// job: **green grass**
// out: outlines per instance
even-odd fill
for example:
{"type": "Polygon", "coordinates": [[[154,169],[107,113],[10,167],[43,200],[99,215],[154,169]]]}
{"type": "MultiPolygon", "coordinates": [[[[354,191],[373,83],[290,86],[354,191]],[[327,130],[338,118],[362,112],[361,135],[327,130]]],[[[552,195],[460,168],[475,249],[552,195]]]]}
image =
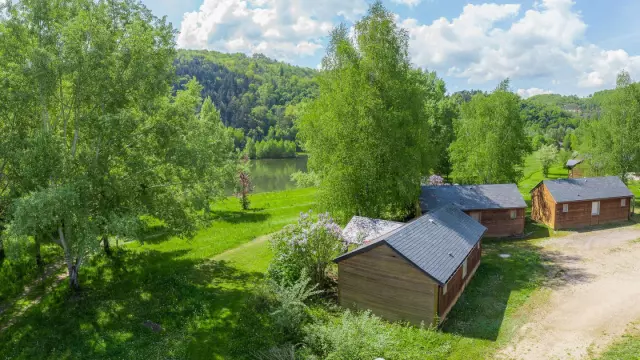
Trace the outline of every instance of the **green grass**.
{"type": "MultiPolygon", "coordinates": [[[[81,271],[82,293],[71,296],[65,282],[43,297],[41,302],[31,307],[7,330],[0,332],[0,358],[19,359],[72,359],[81,358],[104,359],[202,359],[243,358],[277,340],[264,316],[247,301],[267,268],[272,256],[266,236],[297,220],[300,212],[314,208],[315,188],[252,195],[252,210],[242,212],[236,199],[230,198],[216,205],[213,210],[214,223],[189,241],[160,234],[149,238],[143,244],[131,243],[117,250],[114,258],[98,255],[81,271]],[[163,332],[156,333],[143,326],[146,320],[162,325],[163,332]]],[[[546,291],[538,291],[546,278],[550,264],[544,264],[534,240],[514,242],[486,241],[482,263],[474,278],[453,309],[442,330],[429,332],[396,324],[387,324],[406,352],[407,358],[456,359],[491,359],[495,351],[508,342],[528,317],[528,309],[545,300],[546,291]],[[497,255],[507,252],[511,257],[504,259],[497,255]]],[[[544,178],[533,155],[526,159],[524,179],[517,185],[529,202],[529,191],[544,178]]],[[[527,229],[535,232],[533,239],[556,235],[544,227],[529,223],[527,229]]],[[[611,351],[636,351],[634,338],[614,346],[611,351]]],[[[566,177],[566,171],[559,165],[550,169],[549,179],[566,177]]],[[[339,317],[339,309],[316,309],[329,317],[339,317]]],[[[11,314],[6,312],[0,319],[0,329],[11,314]]],[[[634,183],[631,189],[640,196],[640,186],[634,183]]]]}
{"type": "MultiPolygon", "coordinates": [[[[287,224],[295,222],[300,212],[308,210],[314,206],[315,189],[303,189],[276,193],[255,194],[252,198],[252,206],[257,210],[241,211],[237,199],[230,199],[219,204],[214,209],[217,219],[210,228],[204,229],[192,240],[158,237],[144,245],[132,244],[116,250],[113,258],[98,255],[81,270],[82,292],[78,295],[70,295],[66,282],[43,297],[41,302],[31,307],[10,327],[0,333],[0,358],[17,359],[73,359],[80,358],[103,359],[208,359],[233,358],[231,354],[238,351],[238,344],[252,341],[234,331],[245,308],[244,304],[268,263],[271,255],[266,241],[240,246],[241,250],[220,255],[226,250],[245,244],[255,238],[278,230],[287,224]],[[143,325],[146,320],[162,325],[163,332],[155,333],[143,325]]],[[[7,322],[0,319],[0,329],[7,322]]]]}
{"type": "Polygon", "coordinates": [[[568,171],[560,164],[556,164],[549,169],[548,177],[544,177],[539,163],[536,157],[536,153],[533,153],[525,158],[525,164],[523,170],[523,177],[518,184],[519,189],[529,206],[531,199],[530,192],[537,184],[546,179],[551,179],[568,178],[568,171]]]}
{"type": "Polygon", "coordinates": [[[604,353],[597,357],[598,360],[636,360],[640,359],[640,337],[637,330],[632,334],[627,334],[608,348],[604,353]]]}

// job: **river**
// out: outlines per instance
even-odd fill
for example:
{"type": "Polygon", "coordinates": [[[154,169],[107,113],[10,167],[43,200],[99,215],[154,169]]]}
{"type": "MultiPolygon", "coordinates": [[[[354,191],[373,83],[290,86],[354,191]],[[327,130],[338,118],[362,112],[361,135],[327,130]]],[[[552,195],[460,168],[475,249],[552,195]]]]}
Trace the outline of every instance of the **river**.
{"type": "Polygon", "coordinates": [[[268,159],[252,160],[250,164],[251,177],[254,188],[253,193],[269,192],[286,190],[296,188],[295,183],[291,181],[290,177],[292,173],[299,171],[307,171],[307,155],[301,155],[295,158],[285,159],[268,159]]]}

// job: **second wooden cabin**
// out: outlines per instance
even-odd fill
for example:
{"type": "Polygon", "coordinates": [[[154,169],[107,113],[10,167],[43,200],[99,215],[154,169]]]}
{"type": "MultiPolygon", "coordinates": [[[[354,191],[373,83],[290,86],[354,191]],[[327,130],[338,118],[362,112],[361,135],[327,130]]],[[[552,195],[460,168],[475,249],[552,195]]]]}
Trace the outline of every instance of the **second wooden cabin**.
{"type": "Polygon", "coordinates": [[[631,216],[634,195],[619,178],[615,176],[604,177],[573,179],[545,180],[540,183],[531,191],[532,201],[532,211],[531,216],[533,220],[543,223],[556,230],[578,228],[594,225],[625,221],[631,216]]]}
{"type": "Polygon", "coordinates": [[[452,204],[479,222],[488,229],[486,233],[486,237],[499,237],[518,236],[524,234],[526,209],[527,205],[515,184],[494,184],[490,185],[470,185],[466,186],[454,185],[432,186],[423,186],[420,199],[421,212],[426,213],[448,204],[452,204]]]}

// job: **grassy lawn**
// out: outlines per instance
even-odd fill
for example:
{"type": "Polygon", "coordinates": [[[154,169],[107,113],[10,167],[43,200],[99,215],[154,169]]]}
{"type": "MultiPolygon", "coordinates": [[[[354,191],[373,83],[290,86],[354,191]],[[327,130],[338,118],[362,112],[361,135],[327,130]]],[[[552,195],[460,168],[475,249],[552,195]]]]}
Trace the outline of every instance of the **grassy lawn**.
{"type": "Polygon", "coordinates": [[[630,329],[628,334],[623,337],[612,345],[602,354],[595,359],[600,360],[636,360],[640,358],[640,324],[637,323],[632,325],[632,329],[630,329]]]}
{"type": "MultiPolygon", "coordinates": [[[[30,308],[9,328],[0,332],[0,359],[73,359],[80,358],[103,359],[205,359],[228,358],[238,343],[252,340],[233,338],[237,319],[251,288],[261,276],[269,261],[269,252],[266,241],[259,242],[260,247],[246,246],[234,256],[233,252],[214,258],[224,251],[247,243],[256,237],[276,231],[286,224],[295,222],[300,212],[308,210],[314,206],[315,189],[304,189],[275,193],[256,194],[251,198],[253,210],[242,212],[236,199],[230,199],[217,205],[214,210],[218,218],[211,227],[203,230],[192,240],[159,237],[143,245],[133,244],[118,250],[113,258],[97,256],[81,272],[82,292],[78,295],[70,296],[65,282],[30,308]],[[157,333],[144,326],[146,320],[162,325],[162,331],[157,333]],[[239,260],[232,267],[228,261],[239,260]]],[[[0,322],[1,329],[10,315],[5,313],[0,322]]]]}
{"type": "Polygon", "coordinates": [[[523,179],[518,184],[519,189],[529,206],[531,199],[530,192],[541,180],[550,179],[568,178],[568,171],[560,164],[556,164],[551,167],[547,178],[544,177],[539,163],[536,157],[536,152],[526,157],[525,161],[525,165],[523,169],[523,179]]]}
{"type": "MultiPolygon", "coordinates": [[[[72,359],[81,358],[104,359],[198,359],[247,358],[276,340],[262,314],[247,302],[268,266],[271,256],[267,235],[296,220],[300,212],[314,208],[315,192],[314,188],[252,195],[252,210],[242,212],[236,199],[229,198],[213,208],[214,223],[189,241],[160,234],[146,239],[144,244],[132,243],[117,249],[114,257],[97,256],[81,271],[82,291],[79,295],[70,295],[65,281],[27,310],[8,328],[0,331],[0,359],[72,359]],[[159,324],[163,329],[157,333],[148,328],[148,322],[159,324]]],[[[495,351],[509,341],[520,326],[528,320],[529,309],[545,299],[546,291],[537,291],[546,279],[549,264],[544,264],[534,240],[511,242],[485,241],[482,263],[474,278],[453,309],[442,329],[437,332],[394,324],[387,324],[409,359],[477,359],[492,358],[495,351]],[[505,253],[512,255],[506,259],[498,256],[505,253]]],[[[640,347],[638,338],[629,336],[611,348],[602,359],[632,359],[640,347]]],[[[518,187],[529,202],[529,192],[543,177],[534,156],[526,160],[525,176],[518,187]]],[[[340,316],[339,309],[322,307],[315,310],[335,320],[340,316]]],[[[536,232],[535,238],[550,236],[548,229],[528,223],[528,228],[536,232]]],[[[560,166],[551,167],[549,179],[566,177],[566,171],[560,166]]],[[[8,311],[0,316],[0,330],[6,324],[12,313],[8,311]]],[[[634,183],[631,189],[640,196],[640,186],[634,183]]]]}

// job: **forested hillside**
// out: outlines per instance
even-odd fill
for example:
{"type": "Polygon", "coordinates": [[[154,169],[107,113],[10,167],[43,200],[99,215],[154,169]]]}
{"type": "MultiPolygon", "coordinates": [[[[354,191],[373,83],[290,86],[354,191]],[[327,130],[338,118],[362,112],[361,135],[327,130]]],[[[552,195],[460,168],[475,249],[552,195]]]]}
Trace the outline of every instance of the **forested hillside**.
{"type": "Polygon", "coordinates": [[[236,145],[243,149],[248,138],[258,142],[263,141],[271,141],[272,145],[277,147],[276,142],[294,141],[296,133],[293,124],[307,100],[314,97],[317,92],[317,85],[314,79],[317,72],[312,69],[294,66],[273,60],[258,54],[251,56],[240,54],[225,54],[213,51],[179,50],[175,64],[179,79],[176,88],[180,87],[191,77],[195,77],[203,87],[203,97],[210,97],[220,112],[223,123],[227,126],[241,130],[236,132],[236,145]]]}
{"type": "MultiPolygon", "coordinates": [[[[318,95],[317,70],[296,66],[270,59],[262,55],[227,54],[214,51],[179,50],[175,63],[178,79],[176,88],[180,87],[193,76],[203,85],[203,97],[210,97],[221,115],[221,119],[227,127],[234,128],[235,144],[238,149],[246,149],[251,158],[274,158],[295,156],[296,150],[301,150],[296,141],[297,129],[294,125],[306,109],[308,103],[318,95]]],[[[576,131],[582,122],[600,118],[602,102],[613,90],[604,90],[583,98],[574,95],[544,94],[525,99],[519,103],[527,134],[531,140],[533,149],[552,144],[562,147],[569,152],[573,150],[572,142],[576,141],[576,131]]],[[[479,90],[464,90],[448,96],[458,104],[469,102],[476,95],[486,93],[479,90]]]]}

